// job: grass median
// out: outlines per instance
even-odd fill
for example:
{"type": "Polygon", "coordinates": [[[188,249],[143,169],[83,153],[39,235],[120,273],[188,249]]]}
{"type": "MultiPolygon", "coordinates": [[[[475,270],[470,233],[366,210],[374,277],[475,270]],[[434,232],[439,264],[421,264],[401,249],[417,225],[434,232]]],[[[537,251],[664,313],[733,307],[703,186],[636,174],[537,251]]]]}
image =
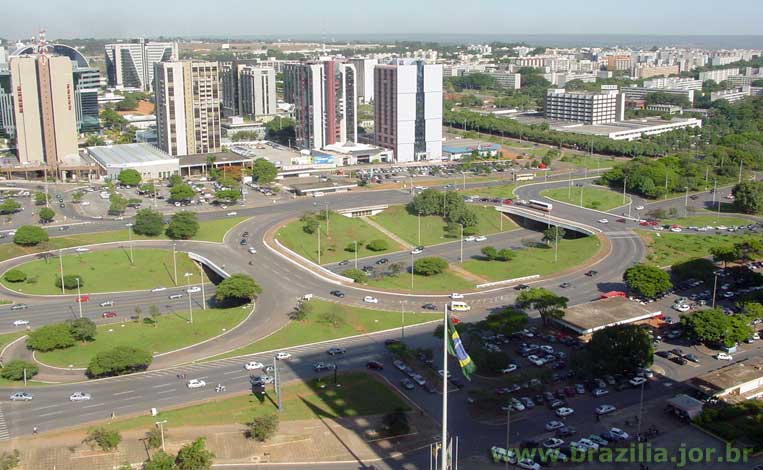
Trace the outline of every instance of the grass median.
{"type": "MultiPolygon", "coordinates": [[[[333,377],[325,381],[326,387],[321,389],[318,381],[312,380],[306,383],[290,383],[281,387],[282,411],[278,413],[280,419],[285,421],[302,420],[344,418],[386,414],[399,408],[408,409],[407,403],[384,382],[372,374],[358,373],[343,373],[338,375],[338,382],[343,386],[339,388],[333,387],[333,377]]],[[[207,403],[159,412],[157,416],[143,416],[115,421],[104,426],[107,428],[121,431],[153,427],[157,420],[167,420],[169,428],[188,426],[207,426],[231,424],[244,424],[256,417],[278,412],[275,395],[269,386],[267,393],[263,397],[250,394],[215,400],[207,403]]]]}
{"type": "MultiPolygon", "coordinates": [[[[467,280],[455,273],[456,272],[446,271],[442,273],[430,276],[425,276],[414,274],[413,285],[413,293],[430,292],[457,292],[470,290],[474,288],[475,283],[467,280]]],[[[411,290],[411,277],[410,272],[400,274],[393,276],[387,276],[376,279],[370,279],[367,284],[368,286],[395,290],[398,291],[407,292],[411,290]]]]}
{"type": "MultiPolygon", "coordinates": [[[[51,237],[49,241],[32,247],[24,247],[9,243],[0,246],[0,261],[24,255],[79,246],[113,242],[125,241],[129,239],[128,229],[108,231],[57,237],[51,237]]],[[[191,240],[199,241],[222,242],[224,234],[231,228],[250,217],[231,217],[227,218],[199,222],[199,231],[191,240]]],[[[170,240],[163,234],[156,237],[150,237],[133,234],[131,239],[138,240],[170,240]]]]}
{"type": "MultiPolygon", "coordinates": [[[[354,253],[346,249],[357,241],[358,257],[372,256],[402,250],[403,247],[378,230],[359,218],[349,218],[330,211],[328,233],[325,220],[319,220],[321,249],[320,264],[331,263],[354,257],[354,253]],[[370,250],[365,246],[373,240],[384,240],[387,244],[387,250],[374,251],[370,250]]],[[[304,229],[305,223],[297,219],[278,230],[276,237],[283,245],[300,255],[314,262],[318,263],[318,232],[308,234],[304,229]]]]}
{"type": "Polygon", "coordinates": [[[560,240],[558,248],[558,261],[555,262],[555,250],[553,244],[549,247],[534,246],[517,251],[517,255],[512,261],[491,261],[480,259],[471,259],[462,263],[462,268],[492,281],[498,281],[517,278],[537,274],[543,276],[561,272],[584,263],[595,255],[602,245],[598,238],[591,236],[577,239],[560,240]]]}
{"type": "Polygon", "coordinates": [[[581,202],[581,191],[583,207],[603,211],[607,211],[628,204],[630,197],[623,198],[623,195],[612,190],[587,186],[582,187],[574,186],[570,188],[558,188],[543,190],[540,195],[562,202],[579,206],[581,202]]]}
{"type": "MultiPolygon", "coordinates": [[[[254,342],[249,345],[210,359],[212,360],[292,347],[296,346],[396,328],[401,326],[401,312],[395,312],[376,310],[346,305],[316,299],[311,301],[314,310],[302,321],[292,320],[285,326],[271,335],[254,342]]],[[[405,326],[441,319],[441,314],[423,313],[419,312],[415,313],[408,312],[405,318],[405,326]]]]}
{"type": "Polygon", "coordinates": [[[703,215],[701,216],[692,216],[662,220],[660,220],[660,224],[667,224],[671,225],[675,224],[684,227],[694,226],[699,227],[705,227],[710,226],[714,227],[723,225],[724,226],[738,226],[747,225],[755,221],[740,217],[703,215]]]}
{"type": "Polygon", "coordinates": [[[512,183],[496,185],[476,188],[470,188],[461,192],[466,195],[471,195],[489,198],[498,198],[505,199],[514,197],[514,191],[519,185],[512,183]]]}
{"type": "MultiPolygon", "coordinates": [[[[250,305],[244,308],[216,309],[212,308],[193,310],[193,325],[189,321],[189,312],[173,312],[161,315],[155,324],[139,321],[129,321],[98,326],[94,341],[77,344],[69,348],[45,352],[36,353],[37,359],[44,363],[59,367],[87,367],[91,359],[98,353],[112,349],[117,346],[133,346],[144,350],[152,354],[167,352],[195,344],[221,334],[237,325],[246,318],[250,311],[250,305]]],[[[124,317],[135,315],[135,311],[118,313],[124,317]]],[[[143,317],[148,317],[148,306],[142,312],[143,317]]]]}
{"type": "MultiPolygon", "coordinates": [[[[130,250],[126,246],[118,249],[63,255],[63,275],[79,275],[82,279],[81,293],[86,294],[108,292],[146,290],[161,286],[173,286],[174,268],[172,250],[137,248],[133,250],[134,263],[130,263],[130,250]]],[[[61,288],[56,286],[56,281],[59,276],[61,265],[58,258],[50,257],[27,262],[15,268],[27,274],[27,280],[23,282],[9,282],[4,278],[0,281],[7,288],[28,294],[45,295],[61,295],[61,288]]],[[[191,281],[195,284],[199,284],[199,270],[185,253],[176,253],[178,275],[187,272],[192,273],[191,281]]],[[[77,294],[76,287],[66,293],[77,294]]]]}
{"type": "MultiPolygon", "coordinates": [[[[390,207],[371,219],[400,238],[413,245],[429,246],[456,240],[456,238],[448,237],[445,231],[446,223],[441,216],[424,216],[420,217],[421,230],[419,232],[419,217],[409,212],[405,206],[400,205],[390,207]]],[[[510,219],[490,206],[468,205],[478,217],[478,223],[477,230],[480,235],[490,235],[500,232],[502,227],[504,232],[516,229],[517,225],[510,219]],[[503,222],[501,227],[501,217],[503,217],[503,222]]]]}
{"type": "Polygon", "coordinates": [[[672,233],[639,230],[638,233],[648,248],[647,261],[659,267],[664,267],[698,258],[710,256],[711,247],[730,246],[735,243],[760,238],[754,235],[710,234],[705,235],[672,233]]]}

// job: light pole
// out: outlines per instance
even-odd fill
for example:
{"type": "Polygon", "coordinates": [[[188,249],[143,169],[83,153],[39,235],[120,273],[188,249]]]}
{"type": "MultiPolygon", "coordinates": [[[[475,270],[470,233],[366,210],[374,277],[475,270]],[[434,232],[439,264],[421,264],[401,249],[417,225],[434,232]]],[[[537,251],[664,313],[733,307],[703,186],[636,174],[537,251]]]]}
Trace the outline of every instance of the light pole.
{"type": "Polygon", "coordinates": [[[712,307],[714,310],[716,303],[716,298],[717,286],[718,274],[715,274],[714,277],[713,293],[712,298],[712,307]]]}
{"type": "Polygon", "coordinates": [[[318,264],[319,266],[321,263],[321,246],[320,231],[320,227],[319,225],[316,232],[317,234],[317,240],[318,248],[317,252],[318,264]]]}
{"type": "Polygon", "coordinates": [[[177,287],[178,284],[177,270],[176,257],[176,245],[177,244],[173,243],[173,257],[174,277],[174,282],[177,287]]]}
{"type": "Polygon", "coordinates": [[[459,262],[462,263],[463,261],[463,247],[464,237],[463,232],[464,228],[463,224],[459,224],[460,228],[460,233],[461,237],[460,242],[460,255],[459,262]]]}
{"type": "Polygon", "coordinates": [[[583,205],[583,199],[584,187],[582,183],[581,182],[580,189],[580,206],[582,209],[583,205]]]}
{"type": "Polygon", "coordinates": [[[329,235],[329,206],[330,205],[326,204],[326,223],[327,229],[326,227],[327,238],[329,235]]]}
{"type": "Polygon", "coordinates": [[[200,282],[202,293],[202,304],[203,310],[206,310],[206,300],[205,293],[204,280],[203,269],[201,263],[197,264],[199,270],[200,276],[200,282]]]}
{"type": "Polygon", "coordinates": [[[190,277],[194,274],[186,272],[184,275],[186,277],[187,285],[187,292],[189,304],[189,309],[190,323],[193,324],[192,298],[192,296],[190,290],[190,277]]]}
{"type": "Polygon", "coordinates": [[[421,213],[417,212],[417,216],[418,234],[418,245],[421,246],[421,223],[420,214],[421,213]]]}
{"type": "Polygon", "coordinates": [[[154,423],[159,427],[160,431],[161,441],[161,446],[163,453],[165,450],[165,443],[163,429],[163,424],[167,423],[167,419],[162,421],[158,421],[154,423]]]}
{"type": "Polygon", "coordinates": [[[557,224],[555,227],[555,263],[558,262],[558,231],[559,227],[557,224]]]}
{"type": "Polygon", "coordinates": [[[356,271],[358,268],[358,243],[357,241],[353,241],[354,245],[354,264],[356,271]]]}
{"type": "Polygon", "coordinates": [[[627,176],[624,177],[623,190],[623,204],[625,204],[627,199],[626,191],[627,187],[627,176]]]}
{"type": "Polygon", "coordinates": [[[637,438],[638,442],[641,442],[641,434],[640,434],[643,412],[643,408],[644,390],[645,380],[641,385],[640,401],[639,410],[639,414],[637,426],[637,438]]]}
{"type": "MultiPolygon", "coordinates": [[[[507,452],[510,451],[510,406],[508,406],[507,409],[507,416],[506,437],[506,448],[507,452]]],[[[509,461],[507,458],[506,463],[506,469],[510,468],[509,467],[509,461]]]]}
{"type": "Polygon", "coordinates": [[[60,270],[61,287],[62,291],[62,295],[66,294],[65,293],[64,279],[63,268],[63,260],[62,249],[59,249],[60,270]]]}
{"type": "Polygon", "coordinates": [[[132,239],[131,237],[133,224],[131,223],[125,224],[128,228],[128,241],[130,249],[130,259],[131,265],[134,265],[133,248],[132,239]]]}
{"type": "Polygon", "coordinates": [[[405,339],[405,333],[404,329],[405,323],[405,308],[404,310],[405,301],[401,301],[401,339],[405,339]]]}
{"type": "MultiPolygon", "coordinates": [[[[82,309],[82,299],[80,289],[80,280],[78,275],[75,279],[77,284],[78,298],[77,298],[79,309],[79,318],[83,318],[82,309]]],[[[64,281],[62,277],[62,285],[64,281]]]]}
{"type": "Polygon", "coordinates": [[[688,191],[689,189],[687,185],[685,188],[685,216],[689,217],[688,216],[688,191]]]}

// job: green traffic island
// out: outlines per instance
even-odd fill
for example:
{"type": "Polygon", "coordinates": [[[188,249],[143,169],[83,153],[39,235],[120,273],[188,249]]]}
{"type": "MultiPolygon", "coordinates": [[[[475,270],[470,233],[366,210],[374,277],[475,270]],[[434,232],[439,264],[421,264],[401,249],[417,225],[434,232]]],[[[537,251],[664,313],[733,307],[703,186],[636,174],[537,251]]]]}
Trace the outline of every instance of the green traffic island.
{"type": "Polygon", "coordinates": [[[558,188],[543,190],[540,195],[556,201],[573,205],[580,206],[582,200],[582,206],[586,208],[602,211],[606,211],[629,204],[630,198],[607,188],[584,186],[577,186],[573,185],[566,188],[558,188]]]}
{"type": "Polygon", "coordinates": [[[482,255],[465,261],[460,265],[464,270],[493,282],[533,275],[547,276],[563,272],[572,268],[583,265],[588,261],[596,257],[602,248],[602,242],[596,237],[592,236],[577,238],[565,238],[564,230],[560,228],[558,246],[556,246],[556,238],[552,228],[544,232],[543,241],[537,241],[533,239],[522,240],[523,248],[516,250],[499,250],[490,246],[483,247],[482,255]]]}
{"type": "Polygon", "coordinates": [[[724,231],[723,227],[730,228],[744,226],[757,222],[754,220],[741,217],[737,215],[691,215],[684,217],[661,219],[659,223],[664,226],[668,225],[672,226],[677,225],[684,229],[688,227],[705,228],[712,233],[716,230],[724,231]],[[721,230],[716,228],[721,226],[721,230]]]}
{"type": "Polygon", "coordinates": [[[466,279],[450,266],[446,259],[435,257],[422,257],[414,260],[413,273],[402,263],[383,264],[385,271],[376,270],[369,274],[361,270],[353,268],[345,270],[340,274],[354,280],[356,283],[366,285],[376,288],[399,292],[431,293],[456,292],[463,292],[473,290],[475,283],[466,279]]]}
{"type": "MultiPolygon", "coordinates": [[[[176,252],[177,271],[174,263],[172,250],[148,248],[131,248],[126,244],[118,249],[91,251],[83,251],[60,256],[52,253],[44,253],[37,259],[20,265],[5,272],[0,282],[8,289],[30,295],[62,295],[62,286],[61,271],[63,271],[64,294],[88,294],[147,290],[162,286],[173,286],[175,271],[180,276],[184,273],[192,273],[190,279],[194,285],[208,282],[207,278],[194,262],[184,252],[176,252]]],[[[180,283],[186,281],[181,278],[180,283]]]]}
{"type": "Polygon", "coordinates": [[[752,243],[759,242],[760,237],[755,235],[731,233],[711,234],[690,234],[636,230],[637,233],[648,249],[646,259],[651,264],[662,267],[672,266],[690,261],[694,259],[710,256],[714,250],[732,247],[736,244],[743,243],[752,243]]]}
{"type": "MultiPolygon", "coordinates": [[[[291,314],[289,323],[277,331],[244,347],[209,359],[213,360],[284,349],[291,347],[393,329],[400,328],[403,319],[400,311],[384,311],[351,306],[315,298],[301,303],[291,314]]],[[[407,310],[404,316],[405,327],[437,320],[442,315],[434,313],[414,312],[407,310]]]]}

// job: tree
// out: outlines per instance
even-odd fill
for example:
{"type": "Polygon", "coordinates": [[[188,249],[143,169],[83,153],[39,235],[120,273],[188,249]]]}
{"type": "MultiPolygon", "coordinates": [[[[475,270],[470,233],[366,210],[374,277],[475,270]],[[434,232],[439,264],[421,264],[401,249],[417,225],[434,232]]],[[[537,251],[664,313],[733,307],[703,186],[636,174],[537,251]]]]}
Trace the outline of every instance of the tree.
{"type": "Polygon", "coordinates": [[[508,336],[515,332],[524,329],[529,321],[528,317],[523,311],[515,309],[510,306],[498,312],[489,314],[484,321],[480,322],[479,327],[490,330],[497,334],[500,333],[508,336]]]}
{"type": "Polygon", "coordinates": [[[345,251],[351,252],[352,253],[356,252],[356,247],[357,247],[356,243],[352,242],[351,242],[345,247],[345,251]]]}
{"type": "Polygon", "coordinates": [[[729,262],[733,262],[737,260],[737,251],[733,246],[723,245],[711,247],[710,252],[713,256],[713,260],[717,263],[723,263],[724,269],[729,262]]]}
{"type": "MultiPolygon", "coordinates": [[[[80,288],[85,285],[84,280],[82,277],[76,274],[70,274],[64,275],[63,282],[63,287],[68,290],[76,289],[79,285],[80,288]]],[[[62,288],[62,281],[60,276],[56,275],[55,287],[62,288]]]]}
{"type": "Polygon", "coordinates": [[[21,204],[16,201],[12,199],[8,198],[0,204],[0,214],[4,215],[16,213],[21,207],[21,204]]]}
{"type": "Polygon", "coordinates": [[[47,207],[43,207],[45,208],[41,208],[38,214],[41,222],[43,224],[51,222],[54,219],[55,215],[55,211],[47,207]]]}
{"type": "Polygon", "coordinates": [[[167,236],[174,239],[191,239],[197,234],[200,227],[197,215],[195,212],[185,211],[176,212],[172,217],[166,231],[167,236]]]}
{"type": "Polygon", "coordinates": [[[144,183],[139,186],[139,190],[144,194],[151,196],[153,196],[156,191],[156,186],[152,183],[144,183]]]}
{"type": "Polygon", "coordinates": [[[78,203],[81,202],[82,198],[84,197],[84,193],[83,192],[78,190],[73,193],[72,194],[72,200],[74,203],[78,203]]]}
{"type": "Polygon", "coordinates": [[[72,336],[76,340],[84,342],[94,340],[97,332],[96,325],[90,318],[79,318],[68,322],[72,336]]]}
{"type": "Polygon", "coordinates": [[[18,228],[14,237],[14,243],[23,246],[34,246],[40,243],[49,241],[48,233],[43,229],[41,227],[29,225],[25,225],[18,228]]]}
{"type": "Polygon", "coordinates": [[[212,465],[212,460],[215,456],[212,452],[208,451],[205,446],[205,438],[199,438],[194,441],[182,447],[178,453],[175,462],[178,470],[209,470],[212,465]]]}
{"type": "Polygon", "coordinates": [[[183,184],[183,180],[181,176],[177,174],[172,174],[168,179],[168,183],[170,187],[174,187],[178,185],[183,184]]]}
{"type": "Polygon", "coordinates": [[[413,270],[415,274],[426,276],[430,276],[442,273],[448,268],[448,263],[445,259],[437,257],[425,257],[417,259],[414,263],[413,270]]]}
{"type": "Polygon", "coordinates": [[[687,336],[693,339],[707,343],[724,345],[729,347],[748,338],[752,333],[752,329],[749,325],[749,319],[744,315],[737,315],[731,316],[725,315],[721,309],[710,309],[697,312],[691,315],[682,316],[680,323],[685,327],[687,336]]]}
{"type": "Polygon", "coordinates": [[[152,322],[152,323],[156,328],[158,325],[158,319],[160,315],[160,311],[158,307],[157,306],[152,304],[149,308],[149,314],[151,318],[152,322]]]}
{"type": "Polygon", "coordinates": [[[262,442],[274,436],[277,431],[279,423],[279,419],[278,414],[274,413],[256,417],[250,422],[245,424],[247,425],[246,437],[262,442]]]}
{"type": "Polygon", "coordinates": [[[195,195],[193,188],[188,184],[184,183],[180,183],[175,185],[170,188],[170,195],[169,200],[173,202],[178,202],[191,200],[195,195]]]}
{"type": "Polygon", "coordinates": [[[252,277],[246,274],[235,274],[224,280],[217,286],[215,299],[220,302],[249,302],[255,299],[262,292],[262,288],[258,285],[252,277]]]}
{"type": "Polygon", "coordinates": [[[44,192],[39,191],[34,193],[35,204],[39,206],[45,205],[49,200],[49,196],[44,192]]]}
{"type": "Polygon", "coordinates": [[[95,355],[88,365],[87,371],[87,375],[92,378],[96,378],[120,375],[145,370],[153,360],[151,354],[140,349],[128,346],[118,346],[113,349],[101,352],[95,355]]]}
{"type": "Polygon", "coordinates": [[[108,212],[113,215],[118,215],[124,213],[129,203],[129,201],[118,193],[112,193],[109,199],[110,201],[110,206],[108,212]]]}
{"type": "Polygon", "coordinates": [[[515,258],[516,256],[516,252],[512,250],[508,249],[502,249],[498,251],[496,258],[499,261],[505,261],[503,262],[509,261],[515,258]]]}
{"type": "Polygon", "coordinates": [[[636,264],[627,269],[624,273],[623,278],[626,284],[630,290],[643,297],[650,298],[655,298],[670,290],[672,286],[668,273],[656,267],[644,264],[636,264]]]}
{"type": "Polygon", "coordinates": [[[29,333],[27,340],[27,346],[31,349],[44,352],[51,351],[57,349],[64,349],[75,345],[76,341],[73,336],[69,325],[62,323],[56,323],[43,326],[29,333]]]}
{"type": "Polygon", "coordinates": [[[394,409],[394,411],[383,416],[382,421],[383,424],[386,429],[388,436],[398,436],[407,434],[410,430],[408,419],[405,409],[401,408],[394,409]]]}
{"type": "Polygon", "coordinates": [[[319,221],[315,218],[311,216],[304,216],[300,219],[303,223],[302,228],[304,232],[310,234],[314,234],[319,229],[320,225],[319,221]]]}
{"type": "Polygon", "coordinates": [[[273,119],[265,124],[266,130],[266,138],[274,142],[284,145],[294,144],[296,140],[295,135],[295,127],[296,123],[293,119],[282,118],[278,117],[278,118],[273,119]]]}
{"type": "Polygon", "coordinates": [[[568,297],[559,296],[548,290],[543,288],[533,288],[525,290],[517,297],[516,304],[519,308],[531,308],[538,311],[544,324],[547,324],[550,319],[561,319],[564,315],[564,311],[567,307],[568,297]]]}
{"type": "Polygon", "coordinates": [[[566,233],[565,229],[561,228],[557,226],[552,226],[543,231],[543,236],[542,241],[549,246],[553,245],[558,240],[563,239],[566,233]]]}
{"type": "Polygon", "coordinates": [[[377,239],[369,242],[366,246],[367,249],[371,251],[378,252],[385,251],[389,249],[389,245],[387,241],[382,239],[377,239]]]}
{"type": "Polygon", "coordinates": [[[3,365],[2,369],[0,369],[0,377],[10,380],[19,381],[24,379],[26,369],[26,378],[29,379],[36,375],[39,370],[37,365],[33,363],[21,360],[13,360],[3,365]]]}
{"type": "Polygon", "coordinates": [[[753,181],[747,181],[738,184],[733,188],[732,193],[734,196],[734,205],[740,212],[752,214],[763,213],[763,182],[753,181]]]}
{"type": "Polygon", "coordinates": [[[486,258],[491,261],[496,259],[497,258],[497,254],[498,252],[495,247],[491,246],[486,246],[481,249],[481,251],[482,255],[486,258]]]}
{"type": "Polygon", "coordinates": [[[11,452],[3,451],[0,455],[0,470],[11,470],[18,467],[20,463],[20,455],[19,450],[15,449],[11,452]]]}
{"type": "Polygon", "coordinates": [[[122,440],[121,434],[115,430],[108,430],[102,427],[98,427],[88,431],[86,438],[81,443],[86,444],[93,448],[97,446],[104,451],[111,451],[116,449],[122,440]]]}
{"type": "Polygon", "coordinates": [[[224,189],[215,192],[215,197],[217,201],[225,203],[231,203],[237,201],[241,196],[240,191],[233,189],[224,189]]]}
{"type": "Polygon", "coordinates": [[[299,302],[292,313],[291,318],[296,321],[303,321],[307,319],[314,311],[314,304],[308,300],[304,300],[306,301],[299,302]]]}
{"type": "Polygon", "coordinates": [[[120,171],[118,175],[117,179],[121,185],[128,186],[137,186],[141,181],[141,176],[139,172],[133,169],[125,169],[120,171]]]}
{"type": "Polygon", "coordinates": [[[268,184],[275,180],[277,173],[277,169],[274,164],[263,158],[255,160],[252,171],[253,180],[260,185],[268,184]]]}
{"type": "Polygon", "coordinates": [[[162,444],[162,435],[160,429],[156,426],[150,429],[146,432],[145,436],[145,440],[147,444],[149,449],[159,449],[162,444]]]}
{"type": "Polygon", "coordinates": [[[644,329],[637,325],[631,324],[623,324],[609,327],[595,332],[583,351],[581,356],[576,357],[573,362],[576,369],[584,371],[584,375],[611,374],[627,372],[632,372],[641,367],[647,367],[652,364],[654,350],[651,335],[644,329]]]}
{"type": "Polygon", "coordinates": [[[353,268],[343,271],[341,274],[346,277],[352,279],[357,283],[364,284],[368,281],[368,277],[366,273],[358,269],[353,268]]]}
{"type": "Polygon", "coordinates": [[[162,214],[151,209],[142,209],[137,212],[132,229],[134,233],[146,236],[157,236],[161,234],[164,227],[164,219],[162,214]]]}
{"type": "Polygon", "coordinates": [[[143,470],[177,470],[177,466],[175,464],[175,458],[168,454],[163,451],[159,451],[153,455],[150,460],[146,461],[143,465],[143,470]]]}
{"type": "Polygon", "coordinates": [[[26,281],[27,277],[28,277],[26,273],[18,269],[11,269],[5,273],[4,278],[7,282],[15,283],[22,282],[26,281]]]}

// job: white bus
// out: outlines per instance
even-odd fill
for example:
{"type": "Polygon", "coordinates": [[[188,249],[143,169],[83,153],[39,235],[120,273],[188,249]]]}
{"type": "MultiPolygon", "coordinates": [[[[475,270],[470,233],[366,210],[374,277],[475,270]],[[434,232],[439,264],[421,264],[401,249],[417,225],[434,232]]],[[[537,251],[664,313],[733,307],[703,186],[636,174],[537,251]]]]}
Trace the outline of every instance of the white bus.
{"type": "Polygon", "coordinates": [[[529,181],[534,180],[534,174],[532,173],[523,173],[525,174],[515,173],[514,178],[515,182],[522,181],[529,181]]]}
{"type": "Polygon", "coordinates": [[[544,211],[549,212],[552,210],[552,205],[553,204],[535,200],[529,200],[528,202],[528,206],[537,209],[544,211]]]}

